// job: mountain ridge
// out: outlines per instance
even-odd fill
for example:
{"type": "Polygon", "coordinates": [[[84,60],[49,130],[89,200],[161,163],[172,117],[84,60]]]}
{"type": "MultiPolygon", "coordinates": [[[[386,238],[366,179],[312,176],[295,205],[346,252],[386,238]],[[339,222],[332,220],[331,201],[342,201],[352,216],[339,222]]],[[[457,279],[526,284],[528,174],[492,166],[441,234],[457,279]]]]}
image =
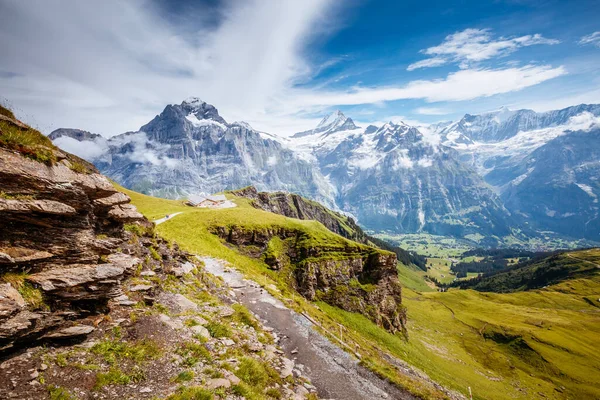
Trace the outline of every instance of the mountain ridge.
{"type": "MultiPolygon", "coordinates": [[[[196,192],[215,192],[253,185],[262,191],[289,191],[322,202],[331,208],[349,213],[368,229],[401,233],[426,232],[451,236],[482,235],[488,239],[480,244],[492,246],[501,242],[503,237],[532,234],[533,230],[557,230],[557,234],[597,240],[594,224],[589,235],[563,229],[561,225],[548,223],[527,225],[532,216],[522,225],[515,216],[522,212],[513,199],[505,208],[504,203],[514,191],[505,183],[498,187],[512,166],[525,161],[530,153],[560,135],[569,135],[566,123],[600,115],[600,105],[580,105],[539,115],[531,110],[499,110],[479,115],[467,114],[458,122],[438,124],[431,129],[441,137],[441,143],[433,141],[416,127],[390,122],[380,126],[357,127],[351,119],[339,111],[326,115],[315,129],[298,133],[286,138],[258,132],[244,122],[226,123],[215,107],[192,97],[178,105],[168,105],[163,112],[139,130],[107,141],[108,149],[94,161],[98,167],[119,182],[140,191],[167,197],[179,197],[196,192]],[[519,131],[520,127],[536,127],[547,133],[535,136],[533,131],[519,131]],[[514,151],[503,151],[501,145],[514,141],[514,151]],[[477,128],[477,134],[469,133],[477,128]]],[[[595,186],[584,180],[583,187],[597,197],[595,186]]]]}

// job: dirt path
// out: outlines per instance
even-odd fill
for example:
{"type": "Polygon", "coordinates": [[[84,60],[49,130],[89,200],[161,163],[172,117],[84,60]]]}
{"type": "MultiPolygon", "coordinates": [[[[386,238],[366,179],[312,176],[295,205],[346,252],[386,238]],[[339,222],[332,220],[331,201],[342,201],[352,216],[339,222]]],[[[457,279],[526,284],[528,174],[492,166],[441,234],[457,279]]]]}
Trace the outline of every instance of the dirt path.
{"type": "Polygon", "coordinates": [[[598,268],[600,268],[600,265],[594,263],[594,262],[582,259],[574,256],[569,253],[565,254],[570,258],[593,265],[598,268]]]}
{"type": "Polygon", "coordinates": [[[155,225],[159,225],[165,222],[182,213],[183,212],[176,212],[178,213],[169,214],[167,218],[167,216],[163,218],[156,220],[153,221],[155,225]]]}
{"type": "Polygon", "coordinates": [[[258,316],[265,325],[273,329],[280,339],[279,343],[287,357],[295,361],[296,368],[300,369],[303,375],[308,377],[317,389],[320,398],[344,400],[381,399],[415,399],[415,397],[384,381],[367,369],[359,365],[357,361],[322,335],[313,329],[313,324],[305,317],[288,308],[253,281],[245,279],[241,273],[227,268],[222,261],[212,258],[200,257],[206,266],[207,271],[222,278],[233,290],[238,300],[258,316]]]}

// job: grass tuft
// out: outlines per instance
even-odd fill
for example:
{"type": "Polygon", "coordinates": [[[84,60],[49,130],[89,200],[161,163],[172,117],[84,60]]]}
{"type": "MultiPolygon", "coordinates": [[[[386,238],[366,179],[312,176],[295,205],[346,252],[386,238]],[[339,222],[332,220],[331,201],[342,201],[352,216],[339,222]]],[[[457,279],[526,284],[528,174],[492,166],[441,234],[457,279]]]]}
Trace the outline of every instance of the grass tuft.
{"type": "Polygon", "coordinates": [[[25,301],[32,310],[46,310],[50,308],[45,302],[41,289],[36,288],[30,283],[25,280],[29,275],[26,273],[7,273],[1,276],[0,275],[0,280],[11,284],[21,295],[25,301]]]}
{"type": "Polygon", "coordinates": [[[212,400],[213,396],[212,392],[204,388],[200,387],[180,387],[175,394],[170,395],[166,400],[212,400]]]}
{"type": "Polygon", "coordinates": [[[50,400],[75,400],[76,398],[68,391],[64,388],[57,386],[53,385],[49,385],[47,388],[50,400]]]}
{"type": "Polygon", "coordinates": [[[150,359],[159,358],[163,351],[160,348],[154,341],[147,339],[132,343],[107,339],[94,345],[90,350],[93,354],[101,356],[106,362],[112,365],[116,363],[118,360],[127,359],[140,363],[150,359]]]}
{"type": "Polygon", "coordinates": [[[4,120],[0,120],[0,146],[10,150],[14,150],[31,159],[50,165],[54,164],[57,161],[55,153],[56,148],[49,139],[38,131],[32,128],[22,128],[4,120]]]}
{"type": "Polygon", "coordinates": [[[194,372],[189,370],[186,370],[181,372],[172,380],[176,383],[181,383],[190,381],[194,378],[195,374],[194,372]]]}
{"type": "Polygon", "coordinates": [[[231,337],[232,333],[230,328],[229,327],[218,322],[212,321],[205,326],[207,330],[208,330],[212,337],[217,338],[227,337],[231,337]]]}
{"type": "Polygon", "coordinates": [[[135,368],[131,372],[127,373],[123,372],[120,368],[116,367],[111,367],[109,371],[105,373],[98,373],[96,376],[96,383],[93,389],[97,390],[107,385],[127,385],[133,383],[139,383],[145,379],[144,373],[142,370],[135,368]]]}

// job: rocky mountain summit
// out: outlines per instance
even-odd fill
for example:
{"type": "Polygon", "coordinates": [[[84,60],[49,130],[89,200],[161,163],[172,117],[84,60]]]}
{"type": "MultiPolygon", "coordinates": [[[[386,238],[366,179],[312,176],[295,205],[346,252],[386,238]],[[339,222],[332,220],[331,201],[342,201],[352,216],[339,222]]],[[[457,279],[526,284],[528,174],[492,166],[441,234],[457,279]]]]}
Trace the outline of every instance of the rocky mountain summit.
{"type": "Polygon", "coordinates": [[[297,147],[298,151],[312,154],[322,172],[336,188],[336,202],[339,208],[355,215],[363,226],[376,231],[409,232],[428,232],[443,235],[464,236],[477,233],[487,236],[502,236],[510,234],[510,216],[496,196],[473,170],[460,161],[458,153],[451,149],[428,141],[418,129],[402,123],[397,124],[390,122],[377,129],[342,131],[327,137],[322,134],[303,137],[297,147]]]}
{"type": "Polygon", "coordinates": [[[153,225],[138,212],[127,195],[120,192],[90,164],[53,146],[44,136],[17,120],[6,110],[0,109],[0,262],[0,399],[35,399],[212,398],[214,392],[229,396],[256,397],[270,393],[278,398],[303,399],[316,389],[299,373],[293,374],[294,365],[276,346],[275,335],[264,331],[261,323],[209,274],[204,271],[202,262],[154,234],[153,225]]]}
{"type": "Polygon", "coordinates": [[[341,111],[338,110],[324,117],[319,123],[315,129],[297,133],[292,136],[292,138],[299,138],[317,134],[326,135],[340,131],[344,131],[358,129],[351,118],[345,116],[341,111]]]}
{"type": "Polygon", "coordinates": [[[462,161],[472,166],[496,192],[507,209],[527,226],[537,231],[549,231],[575,238],[583,238],[598,242],[600,238],[600,223],[598,219],[598,198],[600,191],[597,177],[600,122],[600,105],[587,105],[583,104],[560,110],[540,113],[529,110],[502,110],[477,116],[467,115],[458,122],[441,128],[440,134],[445,144],[456,149],[462,161]]]}
{"type": "MultiPolygon", "coordinates": [[[[190,98],[180,104],[168,105],[161,114],[135,132],[130,132],[108,139],[104,150],[104,144],[82,139],[88,145],[100,149],[96,156],[90,160],[105,174],[126,187],[136,191],[158,196],[175,198],[203,192],[212,193],[227,189],[235,189],[253,184],[261,190],[291,190],[321,201],[330,202],[329,188],[321,174],[271,137],[255,130],[244,122],[227,123],[219,114],[215,107],[196,98],[190,98]]],[[[63,136],[67,130],[60,130],[52,133],[50,137],[63,136]]],[[[78,132],[74,131],[70,138],[81,140],[78,132]]],[[[58,145],[62,138],[56,138],[58,145]]]]}

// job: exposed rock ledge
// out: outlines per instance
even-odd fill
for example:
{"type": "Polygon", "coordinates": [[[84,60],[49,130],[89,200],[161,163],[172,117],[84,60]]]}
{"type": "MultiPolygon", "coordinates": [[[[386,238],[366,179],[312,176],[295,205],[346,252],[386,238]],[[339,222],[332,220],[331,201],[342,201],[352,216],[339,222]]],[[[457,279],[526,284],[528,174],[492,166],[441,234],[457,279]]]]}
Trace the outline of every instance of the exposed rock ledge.
{"type": "Polygon", "coordinates": [[[86,171],[77,171],[66,157],[50,166],[22,156],[16,152],[0,148],[0,270],[0,352],[20,343],[27,343],[44,338],[66,338],[71,331],[73,337],[84,334],[80,329],[70,328],[74,321],[104,308],[109,300],[123,294],[121,282],[141,263],[140,257],[148,255],[148,250],[140,243],[128,243],[132,235],[124,230],[124,223],[134,223],[149,227],[150,223],[129,203],[130,199],[124,194],[117,191],[107,179],[88,165],[86,171]]]}
{"type": "Polygon", "coordinates": [[[300,238],[304,233],[284,228],[274,228],[248,230],[240,227],[217,227],[214,233],[224,240],[256,257],[262,257],[266,263],[274,269],[281,269],[289,265],[292,272],[289,276],[299,293],[311,300],[320,299],[345,310],[364,314],[379,325],[393,332],[405,330],[405,310],[401,303],[401,287],[397,277],[397,262],[395,254],[356,243],[348,242],[347,247],[305,246],[300,238]],[[275,237],[284,241],[284,250],[278,254],[268,253],[269,242],[275,237]]]}

